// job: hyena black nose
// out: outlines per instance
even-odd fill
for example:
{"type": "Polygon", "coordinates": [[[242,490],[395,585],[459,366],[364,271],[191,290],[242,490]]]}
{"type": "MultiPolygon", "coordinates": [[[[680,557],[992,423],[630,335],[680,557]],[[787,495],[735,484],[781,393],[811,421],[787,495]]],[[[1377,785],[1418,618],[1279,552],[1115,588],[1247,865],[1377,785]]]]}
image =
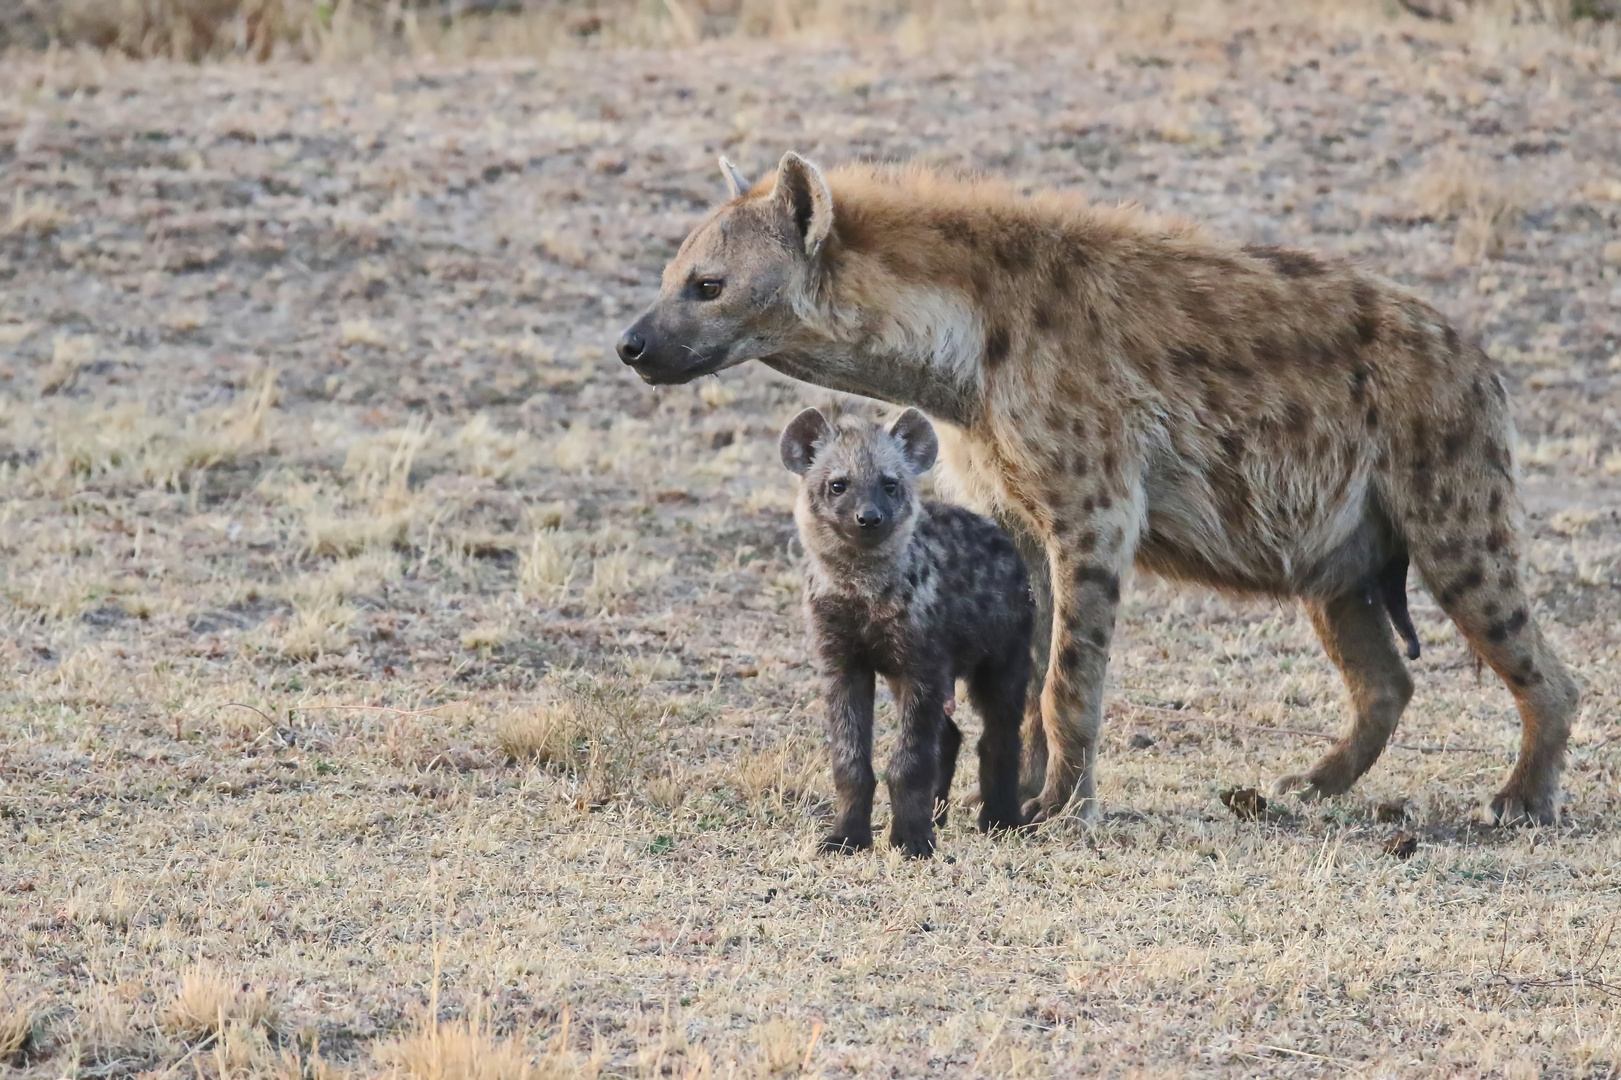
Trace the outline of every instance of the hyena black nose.
{"type": "Polygon", "coordinates": [[[884,514],[875,507],[868,507],[858,511],[856,515],[857,524],[864,529],[875,529],[881,527],[884,523],[884,514]]]}
{"type": "Polygon", "coordinates": [[[621,336],[617,344],[617,353],[623,363],[632,364],[642,358],[646,349],[646,340],[642,334],[633,327],[626,330],[621,336]]]}

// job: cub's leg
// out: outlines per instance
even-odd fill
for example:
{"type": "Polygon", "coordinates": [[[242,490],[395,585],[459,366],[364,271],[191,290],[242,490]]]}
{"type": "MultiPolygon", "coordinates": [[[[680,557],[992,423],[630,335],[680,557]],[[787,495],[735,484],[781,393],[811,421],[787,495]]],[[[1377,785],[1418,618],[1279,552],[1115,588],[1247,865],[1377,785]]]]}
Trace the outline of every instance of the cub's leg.
{"type": "Polygon", "coordinates": [[[1276,794],[1297,793],[1307,799],[1344,793],[1379,757],[1412,695],[1414,685],[1397,650],[1387,614],[1379,603],[1370,603],[1364,590],[1357,590],[1327,601],[1308,600],[1306,606],[1318,636],[1348,689],[1354,714],[1350,732],[1306,773],[1282,777],[1273,785],[1276,794]]]}
{"type": "Polygon", "coordinates": [[[962,739],[961,730],[950,716],[943,716],[939,739],[939,762],[937,782],[935,790],[933,823],[937,827],[943,827],[947,823],[950,794],[962,739]]]}
{"type": "Polygon", "coordinates": [[[836,793],[836,808],[833,831],[821,840],[822,850],[851,852],[872,847],[871,813],[876,781],[871,762],[875,675],[871,669],[850,665],[830,666],[825,678],[824,697],[829,728],[831,761],[836,793]]]}
{"type": "Polygon", "coordinates": [[[950,678],[933,679],[895,678],[890,683],[900,724],[899,739],[884,774],[890,793],[892,812],[890,843],[912,857],[928,857],[934,853],[934,811],[941,770],[941,726],[950,678]]]}
{"type": "MultiPolygon", "coordinates": [[[[979,826],[982,832],[994,832],[1017,828],[1023,822],[1020,807],[1020,744],[1029,676],[1028,654],[1021,650],[1010,656],[994,657],[981,663],[969,680],[970,699],[984,721],[984,730],[978,746],[981,801],[979,815],[979,826]]],[[[1045,743],[1044,733],[1038,729],[1034,734],[1036,741],[1045,743]]]]}

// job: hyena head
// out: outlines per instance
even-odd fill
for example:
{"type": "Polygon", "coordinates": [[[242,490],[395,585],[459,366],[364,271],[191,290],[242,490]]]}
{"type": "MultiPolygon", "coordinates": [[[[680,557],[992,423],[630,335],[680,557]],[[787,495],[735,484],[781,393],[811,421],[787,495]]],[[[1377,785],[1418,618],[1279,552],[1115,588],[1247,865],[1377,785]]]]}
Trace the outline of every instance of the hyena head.
{"type": "Polygon", "coordinates": [[[773,187],[752,189],[729,162],[721,161],[733,197],[693,230],[664,271],[660,294],[648,310],[620,336],[618,355],[649,384],[680,384],[746,361],[779,353],[804,336],[802,313],[809,303],[818,258],[833,228],[832,196],[817,167],[791,152],[782,158],[773,187]]]}
{"type": "Polygon", "coordinates": [[[915,409],[907,409],[887,429],[857,417],[842,417],[835,426],[813,407],[800,413],[783,431],[779,448],[784,466],[803,477],[795,513],[806,548],[820,555],[851,548],[870,553],[904,548],[909,541],[919,508],[916,479],[933,465],[937,451],[936,435],[929,421],[915,409]]]}

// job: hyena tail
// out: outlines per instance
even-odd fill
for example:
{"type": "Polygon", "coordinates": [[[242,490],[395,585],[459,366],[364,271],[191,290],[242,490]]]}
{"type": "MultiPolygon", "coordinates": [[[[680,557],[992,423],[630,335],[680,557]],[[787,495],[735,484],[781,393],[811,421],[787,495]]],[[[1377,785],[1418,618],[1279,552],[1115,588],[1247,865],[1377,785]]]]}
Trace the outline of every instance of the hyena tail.
{"type": "Polygon", "coordinates": [[[1377,573],[1374,586],[1369,588],[1369,601],[1373,600],[1375,589],[1396,631],[1405,643],[1407,660],[1417,660],[1421,654],[1421,646],[1409,613],[1406,587],[1409,559],[1408,553],[1404,550],[1393,558],[1377,573]]]}

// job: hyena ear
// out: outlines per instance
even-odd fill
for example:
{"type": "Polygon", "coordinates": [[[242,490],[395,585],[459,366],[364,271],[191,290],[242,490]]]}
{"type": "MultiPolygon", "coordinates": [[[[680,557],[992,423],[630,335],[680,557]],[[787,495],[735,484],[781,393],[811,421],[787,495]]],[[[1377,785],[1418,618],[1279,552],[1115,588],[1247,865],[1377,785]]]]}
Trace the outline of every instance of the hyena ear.
{"type": "Polygon", "coordinates": [[[908,462],[915,474],[922,474],[932,467],[936,460],[938,449],[937,435],[928,419],[916,408],[908,408],[891,425],[889,431],[892,436],[901,442],[908,462]]]}
{"type": "Polygon", "coordinates": [[[803,241],[806,255],[814,259],[831,233],[834,213],[832,195],[821,172],[815,165],[790,150],[782,158],[778,168],[773,199],[792,223],[803,241]]]}
{"type": "Polygon", "coordinates": [[[746,193],[753,186],[728,158],[721,156],[718,161],[728,186],[730,199],[735,199],[746,193]]]}
{"type": "Polygon", "coordinates": [[[803,475],[812,467],[816,443],[831,433],[831,427],[821,412],[814,408],[807,408],[797,415],[787,426],[782,433],[779,446],[781,459],[785,467],[796,474],[803,475]]]}

